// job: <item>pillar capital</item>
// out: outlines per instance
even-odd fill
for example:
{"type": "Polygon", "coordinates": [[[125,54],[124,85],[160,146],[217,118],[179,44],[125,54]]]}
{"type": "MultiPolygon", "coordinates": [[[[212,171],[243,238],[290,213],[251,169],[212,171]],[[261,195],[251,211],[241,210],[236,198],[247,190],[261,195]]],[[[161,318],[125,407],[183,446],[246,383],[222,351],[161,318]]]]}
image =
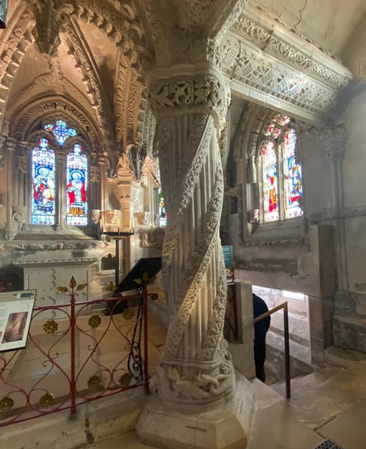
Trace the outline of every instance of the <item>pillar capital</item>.
{"type": "Polygon", "coordinates": [[[147,77],[148,93],[149,102],[152,110],[158,119],[169,117],[175,117],[190,114],[208,113],[214,117],[217,128],[222,129],[225,125],[227,111],[230,101],[230,91],[219,69],[213,64],[207,61],[194,64],[180,64],[166,68],[158,68],[149,73],[147,77]]]}
{"type": "Polygon", "coordinates": [[[336,125],[338,126],[326,127],[319,131],[319,138],[324,147],[327,156],[331,161],[343,160],[345,155],[346,149],[347,137],[347,133],[346,129],[344,125],[336,125]]]}

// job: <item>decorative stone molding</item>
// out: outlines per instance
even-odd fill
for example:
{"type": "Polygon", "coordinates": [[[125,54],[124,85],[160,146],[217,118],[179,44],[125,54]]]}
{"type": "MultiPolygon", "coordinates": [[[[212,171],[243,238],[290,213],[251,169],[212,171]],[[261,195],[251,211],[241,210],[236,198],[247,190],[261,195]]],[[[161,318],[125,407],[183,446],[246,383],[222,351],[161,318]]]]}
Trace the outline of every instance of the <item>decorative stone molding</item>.
{"type": "Polygon", "coordinates": [[[158,170],[155,162],[151,157],[147,156],[145,159],[144,164],[142,170],[142,174],[147,177],[149,177],[152,181],[154,189],[155,188],[159,188],[161,187],[160,182],[158,175],[158,170]]]}
{"type": "Polygon", "coordinates": [[[265,102],[277,109],[293,111],[300,117],[319,123],[319,120],[334,109],[338,101],[338,91],[325,85],[280,61],[273,58],[264,58],[259,51],[255,50],[239,36],[230,34],[224,38],[221,46],[222,60],[222,72],[230,79],[234,81],[232,89],[251,99],[254,90],[263,95],[257,95],[256,100],[265,102]]]}
{"type": "Polygon", "coordinates": [[[102,215],[101,210],[99,209],[92,209],[90,213],[91,220],[94,225],[98,225],[100,222],[102,215]]]}
{"type": "Polygon", "coordinates": [[[15,168],[19,173],[26,174],[27,172],[27,157],[25,156],[18,155],[16,158],[16,164],[15,168]]]}
{"type": "Polygon", "coordinates": [[[225,125],[227,109],[230,101],[230,93],[226,84],[220,73],[214,66],[209,63],[201,63],[192,67],[188,66],[176,66],[168,70],[162,69],[158,69],[149,75],[148,81],[149,87],[148,94],[151,108],[159,118],[170,116],[181,115],[190,111],[200,112],[207,112],[213,115],[220,129],[222,129],[225,125]],[[183,71],[184,75],[178,73],[183,71]]]}
{"type": "Polygon", "coordinates": [[[102,139],[99,128],[87,111],[69,101],[58,96],[52,96],[44,100],[36,100],[22,106],[21,110],[15,110],[10,119],[10,135],[15,137],[19,142],[23,141],[27,141],[28,136],[32,131],[35,125],[41,118],[46,117],[50,120],[58,118],[64,118],[69,121],[74,121],[77,127],[82,130],[90,151],[98,154],[103,151],[101,143],[102,139]]]}
{"type": "Polygon", "coordinates": [[[9,242],[5,245],[5,249],[9,249],[11,251],[22,251],[26,252],[31,251],[44,251],[67,250],[80,250],[99,249],[103,249],[113,247],[114,245],[113,240],[112,242],[104,241],[95,241],[90,242],[82,241],[75,241],[70,242],[66,241],[58,242],[43,242],[27,241],[15,241],[9,242]]]}
{"type": "Polygon", "coordinates": [[[35,22],[35,26],[32,33],[33,33],[37,47],[41,53],[48,57],[54,56],[57,51],[57,49],[61,42],[59,35],[60,25],[61,25],[60,16],[57,12],[57,4],[55,0],[31,0],[32,10],[36,20],[35,22]]]}
{"type": "Polygon", "coordinates": [[[270,54],[332,87],[336,89],[346,86],[352,78],[352,74],[339,62],[335,61],[334,57],[319,49],[314,51],[314,45],[309,43],[307,38],[303,36],[294,35],[293,30],[288,29],[286,25],[277,23],[273,24],[274,20],[264,13],[249,6],[239,18],[233,26],[232,30],[259,46],[264,52],[270,54]]]}
{"type": "Polygon", "coordinates": [[[99,166],[92,166],[90,170],[90,182],[94,183],[98,183],[100,180],[100,170],[99,166]]]}
{"type": "Polygon", "coordinates": [[[310,224],[318,224],[319,222],[332,220],[339,219],[345,219],[366,216],[366,206],[361,206],[357,207],[354,207],[343,209],[339,211],[332,210],[328,210],[323,212],[315,213],[311,214],[310,219],[310,224]]]}
{"type": "Polygon", "coordinates": [[[145,64],[149,62],[151,57],[145,41],[144,31],[139,22],[137,13],[134,9],[130,2],[125,2],[119,3],[119,9],[115,8],[112,3],[106,2],[101,2],[98,0],[59,0],[59,12],[69,15],[75,15],[77,18],[94,25],[109,37],[121,50],[125,54],[130,58],[134,57],[138,65],[143,63],[145,64]]]}
{"type": "Polygon", "coordinates": [[[138,212],[134,214],[137,220],[138,225],[143,226],[148,226],[149,222],[149,220],[150,212],[144,211],[142,212],[138,212]]]}
{"type": "Polygon", "coordinates": [[[20,225],[22,225],[26,223],[27,221],[27,214],[28,208],[25,206],[13,206],[13,218],[14,222],[20,225]]]}
{"type": "Polygon", "coordinates": [[[141,235],[141,247],[144,248],[155,248],[160,249],[163,247],[163,243],[165,234],[165,229],[163,228],[157,228],[147,231],[142,231],[140,235],[141,235]]]}
{"type": "Polygon", "coordinates": [[[232,25],[236,23],[239,17],[248,4],[250,0],[225,0],[219,5],[215,5],[213,16],[213,20],[209,21],[205,27],[206,33],[210,39],[215,39],[219,41],[228,31],[232,25]]]}
{"type": "Polygon", "coordinates": [[[104,212],[105,216],[105,221],[107,225],[111,225],[115,226],[119,224],[119,210],[108,210],[104,212]]]}
{"type": "Polygon", "coordinates": [[[3,31],[2,38],[0,65],[0,128],[1,130],[4,118],[4,114],[12,83],[17,70],[25,54],[27,49],[33,42],[31,31],[35,24],[32,13],[25,3],[21,3],[13,13],[5,31],[3,31]]]}
{"type": "Polygon", "coordinates": [[[83,83],[86,85],[87,91],[93,107],[97,110],[98,120],[101,127],[102,135],[107,132],[107,140],[112,147],[114,142],[114,133],[111,126],[112,120],[112,112],[108,103],[106,94],[99,76],[99,70],[92,57],[92,53],[85,40],[77,24],[69,20],[62,25],[65,32],[70,54],[75,57],[76,66],[80,68],[83,74],[83,83]]]}

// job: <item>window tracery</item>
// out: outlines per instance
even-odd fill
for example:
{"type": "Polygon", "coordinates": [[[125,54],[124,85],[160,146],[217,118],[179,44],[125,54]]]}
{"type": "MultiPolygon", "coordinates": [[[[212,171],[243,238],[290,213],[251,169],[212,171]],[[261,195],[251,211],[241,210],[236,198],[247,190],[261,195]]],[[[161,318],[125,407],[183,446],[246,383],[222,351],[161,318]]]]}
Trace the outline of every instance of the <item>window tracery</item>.
{"type": "Polygon", "coordinates": [[[44,131],[38,131],[35,135],[41,136],[36,147],[31,151],[31,165],[32,169],[31,186],[31,210],[30,225],[50,226],[66,224],[67,226],[84,227],[89,225],[89,212],[90,208],[88,195],[89,185],[89,159],[75,129],[68,126],[66,121],[62,119],[56,119],[55,124],[47,123],[42,127],[44,131]],[[52,133],[52,138],[44,138],[45,132],[52,133]],[[74,139],[66,144],[67,139],[74,139]]]}
{"type": "Polygon", "coordinates": [[[277,113],[264,127],[262,134],[263,137],[259,147],[259,151],[261,171],[261,188],[262,222],[274,222],[280,220],[297,218],[303,216],[302,203],[303,192],[302,169],[301,164],[296,155],[297,135],[295,127],[291,125],[291,117],[277,113]]]}
{"type": "Polygon", "coordinates": [[[31,217],[31,225],[54,225],[56,216],[56,161],[54,149],[49,148],[49,142],[46,138],[41,138],[37,147],[33,148],[32,153],[32,194],[31,217]]]}
{"type": "Polygon", "coordinates": [[[86,155],[82,153],[82,148],[80,144],[74,144],[72,152],[68,153],[67,158],[67,184],[66,188],[67,200],[67,209],[66,224],[73,226],[88,226],[88,197],[87,193],[88,185],[88,159],[86,155]]]}
{"type": "Polygon", "coordinates": [[[72,128],[68,128],[67,123],[63,120],[56,120],[56,121],[55,125],[51,124],[45,124],[44,129],[47,131],[51,132],[58,143],[60,146],[64,145],[67,139],[71,137],[75,137],[77,134],[76,130],[72,128]]]}

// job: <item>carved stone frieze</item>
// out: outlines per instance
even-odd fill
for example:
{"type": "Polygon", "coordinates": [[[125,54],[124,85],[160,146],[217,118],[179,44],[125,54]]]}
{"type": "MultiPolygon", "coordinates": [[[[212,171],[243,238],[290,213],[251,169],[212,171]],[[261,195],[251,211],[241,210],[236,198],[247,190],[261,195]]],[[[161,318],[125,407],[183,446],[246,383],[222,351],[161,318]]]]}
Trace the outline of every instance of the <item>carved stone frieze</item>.
{"type": "MultiPolygon", "coordinates": [[[[298,49],[294,42],[291,44],[289,38],[285,39],[286,34],[273,31],[273,27],[268,24],[267,27],[262,22],[253,20],[244,13],[238,19],[234,25],[233,29],[243,35],[249,40],[255,43],[267,53],[271,54],[280,59],[292,65],[298,69],[322,81],[336,89],[346,86],[352,77],[350,73],[346,77],[346,70],[342,67],[342,74],[336,72],[334,69],[327,67],[326,62],[320,62],[314,59],[314,54],[309,54],[309,50],[302,51],[298,49]]],[[[319,49],[319,58],[323,55],[319,49]]],[[[292,36],[288,30],[288,36],[292,36]]]]}
{"type": "Polygon", "coordinates": [[[249,88],[253,88],[265,94],[269,105],[271,102],[271,96],[275,99],[280,99],[298,107],[300,111],[308,111],[314,118],[314,115],[320,117],[330,112],[336,106],[338,99],[338,95],[336,90],[305,75],[299,70],[292,69],[286,64],[274,59],[264,58],[257,52],[248,46],[237,36],[228,35],[223,41],[221,48],[223,56],[222,70],[229,77],[249,88]]]}

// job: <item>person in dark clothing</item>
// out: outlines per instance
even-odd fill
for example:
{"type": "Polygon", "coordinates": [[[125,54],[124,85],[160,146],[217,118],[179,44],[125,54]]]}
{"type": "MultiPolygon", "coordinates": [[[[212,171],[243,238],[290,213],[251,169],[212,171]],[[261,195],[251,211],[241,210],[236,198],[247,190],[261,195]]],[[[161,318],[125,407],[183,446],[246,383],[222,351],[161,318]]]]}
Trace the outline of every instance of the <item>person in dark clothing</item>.
{"type": "MultiPolygon", "coordinates": [[[[255,324],[254,354],[256,373],[256,377],[264,383],[266,378],[265,373],[264,367],[266,356],[266,336],[270,326],[271,318],[270,316],[266,318],[255,324]]],[[[264,300],[255,294],[253,294],[253,310],[254,318],[256,318],[267,312],[268,308],[264,300]]]]}

